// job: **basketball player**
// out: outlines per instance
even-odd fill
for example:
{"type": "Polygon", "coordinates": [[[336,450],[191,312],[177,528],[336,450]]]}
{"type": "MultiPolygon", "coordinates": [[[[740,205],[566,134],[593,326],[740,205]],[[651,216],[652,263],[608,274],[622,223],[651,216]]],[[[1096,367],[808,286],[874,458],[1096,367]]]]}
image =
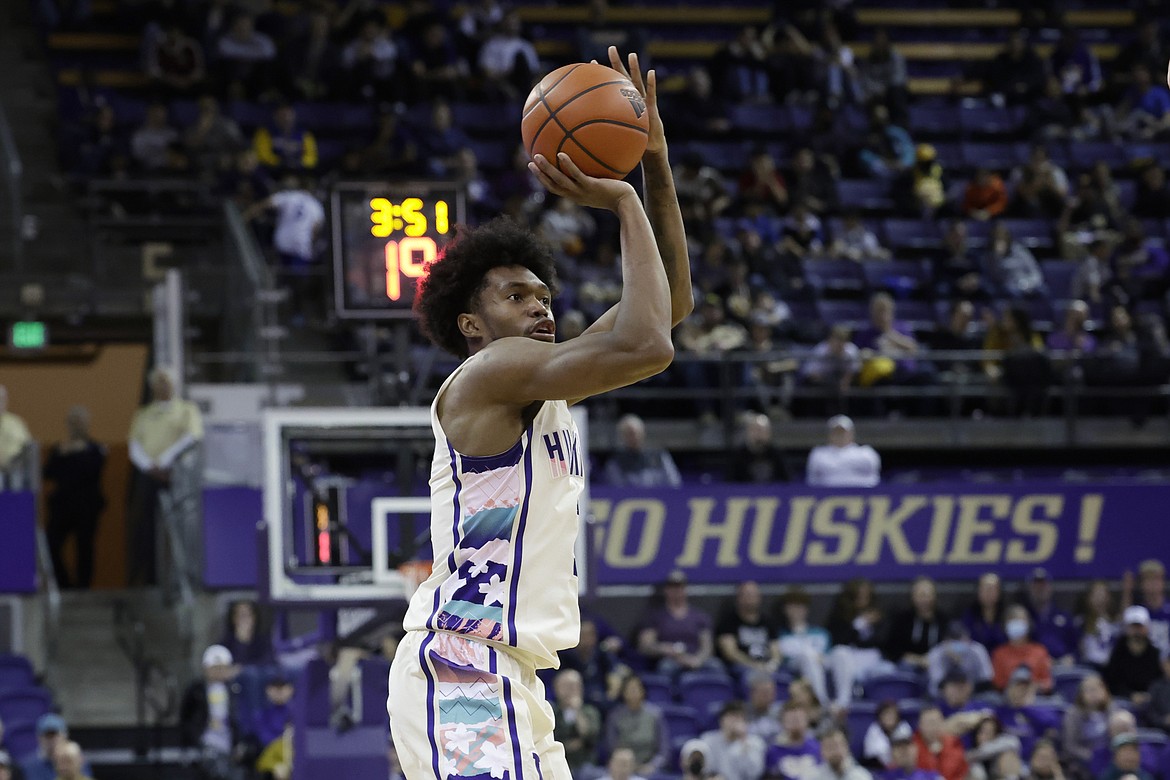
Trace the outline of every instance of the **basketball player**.
{"type": "MultiPolygon", "coordinates": [[[[561,170],[539,155],[531,169],[551,192],[585,206],[612,210],[621,222],[622,300],[576,339],[556,344],[551,302],[557,285],[552,254],[532,234],[503,219],[460,234],[420,283],[415,305],[422,329],[435,343],[465,359],[441,387],[430,410],[436,445],[431,474],[433,573],[415,592],[403,625],[407,631],[391,668],[388,706],[395,745],[407,780],[457,777],[502,780],[572,780],[562,746],[553,740],[554,718],[535,670],[558,666],[557,651],[577,645],[579,624],[574,552],[584,468],[569,404],[661,372],[673,359],[670,330],[692,307],[685,237],[656,107],[654,71],[643,82],[635,55],[629,55],[631,79],[647,99],[651,132],[643,163],[647,201],[644,206],[628,182],[585,177],[565,155],[559,158],[561,170]]],[[[610,49],[611,65],[625,71],[614,47],[610,49]]]]}

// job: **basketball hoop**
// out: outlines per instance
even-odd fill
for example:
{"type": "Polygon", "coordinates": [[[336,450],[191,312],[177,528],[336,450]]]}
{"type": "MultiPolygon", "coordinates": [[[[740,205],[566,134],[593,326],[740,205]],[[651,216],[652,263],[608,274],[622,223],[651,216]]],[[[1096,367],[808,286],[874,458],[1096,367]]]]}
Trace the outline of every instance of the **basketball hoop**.
{"type": "Polygon", "coordinates": [[[397,569],[402,576],[404,583],[405,595],[409,599],[423,582],[430,576],[432,569],[432,562],[423,560],[413,560],[400,565],[397,569]]]}

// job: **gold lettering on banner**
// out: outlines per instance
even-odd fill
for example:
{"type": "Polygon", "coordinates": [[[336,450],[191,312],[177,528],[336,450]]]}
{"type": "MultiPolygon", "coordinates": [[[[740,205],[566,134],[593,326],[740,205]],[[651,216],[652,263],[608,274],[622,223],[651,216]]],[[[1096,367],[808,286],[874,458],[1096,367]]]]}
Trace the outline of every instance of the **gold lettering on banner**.
{"type": "Polygon", "coordinates": [[[756,499],[756,512],[748,548],[748,556],[752,563],[761,566],[781,566],[788,565],[798,560],[802,554],[811,511],[816,503],[815,499],[808,497],[797,497],[790,500],[789,505],[788,519],[780,552],[770,552],[770,546],[779,500],[772,497],[761,497],[756,499]]]}
{"type": "Polygon", "coordinates": [[[818,536],[837,540],[836,550],[830,554],[826,540],[815,540],[809,543],[806,558],[807,565],[834,565],[849,562],[856,553],[859,541],[859,531],[856,525],[849,520],[859,521],[865,516],[865,499],[859,496],[844,496],[821,499],[817,504],[813,514],[812,529],[818,536]],[[840,509],[845,517],[845,522],[838,522],[834,516],[840,509]]]}
{"type": "Polygon", "coordinates": [[[701,565],[705,545],[708,540],[715,540],[718,544],[715,561],[716,566],[731,568],[740,566],[738,546],[742,538],[745,518],[744,510],[751,499],[734,498],[727,501],[722,523],[712,523],[711,518],[716,502],[714,498],[696,497],[688,500],[689,511],[684,549],[676,561],[676,565],[682,567],[692,567],[701,565]]]}
{"type": "Polygon", "coordinates": [[[1104,497],[1101,493],[1082,495],[1080,519],[1078,531],[1078,543],[1074,555],[1077,563],[1090,563],[1095,556],[1095,546],[1104,504],[1104,497]]]}
{"type": "Polygon", "coordinates": [[[963,495],[958,497],[959,508],[954,540],[950,553],[947,557],[947,563],[976,564],[996,563],[1000,560],[1003,548],[1002,540],[988,539],[981,550],[976,550],[975,545],[978,537],[985,537],[995,533],[995,521],[1007,518],[1011,510],[1012,502],[1010,495],[963,495]],[[992,515],[988,518],[982,517],[983,510],[989,510],[992,515]]]}
{"type": "Polygon", "coordinates": [[[1056,548],[1059,536],[1058,527],[1054,521],[1059,521],[1064,509],[1064,497],[1056,494],[1035,494],[1021,497],[1017,502],[1012,514],[1011,529],[1022,537],[1031,537],[1035,539],[1034,545],[1030,545],[1024,538],[1016,538],[1009,541],[1006,550],[1005,563],[1028,564],[1047,562],[1051,557],[1056,548]],[[1035,517],[1038,509],[1043,513],[1041,517],[1035,517]]]}
{"type": "Polygon", "coordinates": [[[603,550],[606,564],[614,568],[628,569],[645,567],[653,564],[660,547],[665,524],[666,508],[662,501],[646,498],[634,498],[618,501],[607,524],[603,550]],[[644,516],[640,537],[636,541],[636,547],[633,553],[626,552],[634,518],[639,515],[644,516]]]}
{"type": "Polygon", "coordinates": [[[947,495],[937,495],[930,498],[934,508],[926,549],[920,560],[921,563],[941,563],[946,553],[950,534],[955,505],[954,497],[947,495]]]}
{"type": "Polygon", "coordinates": [[[880,559],[884,542],[888,544],[895,560],[902,564],[915,563],[917,558],[906,538],[902,526],[909,518],[927,505],[927,497],[912,495],[901,497],[901,503],[891,512],[892,497],[882,495],[869,497],[869,513],[864,542],[855,563],[860,564],[874,564],[880,559]]]}

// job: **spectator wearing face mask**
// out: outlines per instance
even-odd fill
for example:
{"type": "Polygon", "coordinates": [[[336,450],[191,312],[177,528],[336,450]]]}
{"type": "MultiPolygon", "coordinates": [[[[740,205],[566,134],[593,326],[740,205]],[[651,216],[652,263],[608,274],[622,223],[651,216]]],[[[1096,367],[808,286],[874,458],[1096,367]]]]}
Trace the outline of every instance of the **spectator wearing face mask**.
{"type": "Polygon", "coordinates": [[[1046,648],[1041,644],[1031,641],[1029,637],[1031,622],[1027,609],[1020,605],[1014,605],[1006,610],[1004,627],[1009,642],[996,648],[992,654],[993,678],[994,685],[1002,691],[1006,687],[1013,672],[1021,666],[1025,666],[1031,671],[1034,682],[1039,690],[1046,692],[1052,689],[1051,658],[1046,648]]]}

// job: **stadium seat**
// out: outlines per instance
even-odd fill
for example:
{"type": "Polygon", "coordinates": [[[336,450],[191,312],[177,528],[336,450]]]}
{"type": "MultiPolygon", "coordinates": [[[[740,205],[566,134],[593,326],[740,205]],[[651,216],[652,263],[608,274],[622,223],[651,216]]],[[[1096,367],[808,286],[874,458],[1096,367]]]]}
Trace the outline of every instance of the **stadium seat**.
{"type": "Polygon", "coordinates": [[[35,683],[35,677],[33,669],[29,661],[24,656],[4,654],[0,656],[0,697],[5,690],[30,686],[35,683]]]}
{"type": "Polygon", "coordinates": [[[971,169],[982,167],[1005,173],[1016,166],[1027,161],[1029,152],[1027,144],[1021,143],[987,142],[965,142],[962,147],[962,161],[964,166],[971,169]]]}
{"type": "Polygon", "coordinates": [[[7,723],[25,723],[34,722],[43,714],[52,709],[52,699],[49,693],[40,687],[26,687],[7,691],[0,695],[0,719],[7,723]]]}
{"type": "Polygon", "coordinates": [[[731,124],[737,129],[754,134],[790,132],[791,128],[791,116],[786,107],[779,105],[757,104],[742,104],[731,107],[729,118],[731,124]]]}
{"type": "Polygon", "coordinates": [[[679,680],[678,688],[682,703],[701,713],[705,712],[711,703],[723,703],[735,697],[735,690],[732,680],[726,675],[716,673],[698,672],[689,672],[682,675],[679,680]]]}
{"type": "Polygon", "coordinates": [[[6,722],[5,727],[5,744],[9,750],[13,759],[19,762],[29,757],[37,751],[38,743],[35,723],[31,722],[25,723],[14,723],[10,724],[6,722]]]}
{"type": "Polygon", "coordinates": [[[1092,669],[1084,667],[1072,667],[1070,668],[1057,668],[1053,670],[1053,693],[1058,696],[1066,702],[1071,703],[1075,701],[1080,684],[1085,677],[1095,673],[1092,669]]]}
{"type": "Polygon", "coordinates": [[[1170,747],[1170,737],[1164,732],[1158,729],[1150,728],[1138,728],[1137,733],[1138,741],[1140,745],[1150,745],[1156,748],[1165,749],[1170,747]]]}
{"type": "Polygon", "coordinates": [[[695,737],[700,733],[700,719],[693,708],[683,705],[660,705],[670,735],[672,740],[695,737]]]}
{"type": "Polygon", "coordinates": [[[920,698],[926,690],[921,678],[916,674],[908,672],[892,672],[886,674],[876,675],[870,678],[863,683],[864,698],[871,701],[879,701],[887,699],[899,700],[920,698]]]}
{"type": "Polygon", "coordinates": [[[647,701],[661,705],[669,705],[675,702],[673,685],[669,677],[664,675],[644,673],[639,675],[645,689],[647,701]]]}
{"type": "Polygon", "coordinates": [[[379,656],[362,660],[359,664],[361,699],[361,713],[354,713],[355,719],[360,715],[360,722],[369,725],[376,725],[384,723],[386,719],[388,690],[389,662],[379,656]]]}
{"type": "Polygon", "coordinates": [[[888,182],[880,179],[841,179],[837,186],[840,203],[847,207],[852,207],[871,212],[889,211],[893,209],[894,203],[890,193],[890,187],[888,182]]]}
{"type": "Polygon", "coordinates": [[[1012,136],[1019,131],[1025,116],[1022,107],[999,107],[988,105],[962,106],[959,112],[960,124],[965,135],[969,138],[995,136],[1012,136]]]}
{"type": "Polygon", "coordinates": [[[960,119],[958,111],[952,106],[910,105],[908,114],[907,129],[916,140],[925,137],[949,137],[958,136],[960,129],[960,119]]]}
{"type": "Polygon", "coordinates": [[[854,756],[861,757],[864,738],[866,732],[869,727],[876,719],[876,711],[878,703],[869,701],[852,701],[846,713],[846,729],[848,734],[851,751],[854,756]]]}
{"type": "Polygon", "coordinates": [[[1056,259],[1040,261],[1041,268],[1050,297],[1055,300],[1064,300],[1072,298],[1072,281],[1077,272],[1077,265],[1072,261],[1056,259]]]}
{"type": "Polygon", "coordinates": [[[1005,219],[1001,222],[1007,227],[1013,237],[1033,249],[1047,250],[1054,247],[1052,223],[1043,219],[1005,219]]]}
{"type": "Polygon", "coordinates": [[[869,321],[869,308],[867,302],[859,300],[822,300],[817,302],[817,308],[820,319],[826,326],[846,325],[854,329],[865,327],[869,321]]]}
{"type": "Polygon", "coordinates": [[[296,686],[295,701],[301,704],[296,708],[304,713],[306,726],[328,726],[332,709],[330,698],[329,665],[320,659],[314,659],[307,663],[296,686]]]}
{"type": "Polygon", "coordinates": [[[930,288],[933,282],[930,264],[926,261],[904,260],[894,260],[890,261],[866,261],[860,264],[867,283],[872,291],[883,290],[889,292],[898,298],[913,297],[930,288]]]}
{"type": "Polygon", "coordinates": [[[1126,150],[1123,146],[1109,141],[1072,141],[1069,145],[1070,162],[1074,168],[1085,169],[1091,168],[1097,161],[1104,161],[1112,168],[1124,166],[1128,161],[1126,150]]]}
{"type": "Polygon", "coordinates": [[[941,246],[941,237],[939,225],[932,221],[916,219],[892,218],[883,221],[883,231],[888,245],[896,250],[900,248],[919,249],[933,249],[941,246]]]}
{"type": "Polygon", "coordinates": [[[866,280],[860,264],[852,260],[838,259],[809,259],[802,262],[803,276],[817,293],[859,294],[866,289],[866,280]]]}

